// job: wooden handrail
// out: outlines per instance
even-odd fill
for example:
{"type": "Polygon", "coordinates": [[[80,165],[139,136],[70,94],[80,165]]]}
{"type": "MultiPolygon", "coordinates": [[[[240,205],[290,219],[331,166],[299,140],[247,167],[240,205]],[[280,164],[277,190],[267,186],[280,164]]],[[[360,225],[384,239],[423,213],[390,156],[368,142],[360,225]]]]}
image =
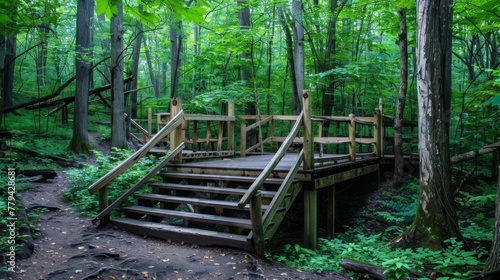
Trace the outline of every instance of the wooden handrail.
{"type": "Polygon", "coordinates": [[[159,142],[173,131],[184,122],[184,114],[181,109],[181,112],[171,119],[169,123],[164,127],[156,134],[143,146],[132,155],[126,160],[121,163],[114,168],[87,188],[91,195],[95,193],[99,190],[121,174],[138,161],[145,155],[159,142]]]}
{"type": "MultiPolygon", "coordinates": [[[[272,201],[270,202],[268,210],[264,213],[263,220],[263,227],[266,228],[269,226],[272,221],[272,217],[274,217],[280,206],[277,202],[282,201],[287,194],[289,189],[292,184],[297,173],[299,168],[303,161],[304,149],[302,149],[298,155],[297,158],[290,169],[272,201]]],[[[278,230],[275,227],[274,230],[278,230]]]]}
{"type": "Polygon", "coordinates": [[[144,184],[150,179],[162,168],[184,149],[185,146],[183,142],[177,148],[167,155],[165,159],[164,159],[156,166],[152,169],[142,178],[133,186],[129,189],[112,203],[99,213],[92,221],[93,225],[94,224],[101,219],[106,216],[115,208],[136,191],[140,187],[144,184]]]}
{"type": "Polygon", "coordinates": [[[304,111],[302,111],[290,132],[287,138],[276,153],[271,160],[264,169],[262,173],[258,176],[254,182],[240,200],[237,206],[242,209],[249,203],[252,198],[261,187],[265,181],[279,163],[292,143],[294,139],[298,133],[302,124],[304,117],[304,111]]]}

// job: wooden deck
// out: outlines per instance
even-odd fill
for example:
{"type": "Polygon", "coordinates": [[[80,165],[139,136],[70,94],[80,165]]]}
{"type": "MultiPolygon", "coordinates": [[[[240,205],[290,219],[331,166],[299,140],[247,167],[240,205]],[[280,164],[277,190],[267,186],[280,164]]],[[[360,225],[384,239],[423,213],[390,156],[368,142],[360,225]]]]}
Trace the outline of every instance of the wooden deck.
{"type": "Polygon", "coordinates": [[[328,189],[327,205],[321,205],[328,210],[328,223],[327,230],[330,237],[334,235],[336,184],[370,174],[380,180],[380,162],[385,160],[383,142],[384,122],[381,106],[375,109],[374,117],[357,117],[353,115],[336,117],[311,116],[309,94],[304,93],[303,110],[299,116],[239,116],[240,135],[236,136],[234,104],[228,104],[228,116],[187,115],[182,111],[179,100],[172,100],[170,114],[158,124],[156,135],[151,132],[152,123],[148,123],[148,129],[139,129],[141,133],[144,145],[128,159],[123,162],[88,188],[90,193],[99,193],[99,203],[100,213],[93,219],[94,223],[111,223],[139,234],[203,245],[231,246],[254,252],[260,256],[264,256],[265,245],[269,243],[295,199],[300,197],[304,202],[304,246],[315,249],[317,237],[317,190],[328,189]],[[132,186],[113,202],[108,204],[106,185],[148,153],[154,153],[163,160],[149,171],[142,180],[132,186]],[[109,213],[132,195],[144,184],[148,184],[151,192],[135,195],[138,204],[122,208],[127,218],[109,220],[109,213]],[[330,122],[337,122],[335,135],[327,135],[324,131],[330,122]],[[147,183],[153,176],[161,176],[163,183],[147,183]],[[330,154],[332,150],[345,152],[343,154],[330,154]],[[255,130],[259,131],[259,140],[255,139],[255,130]],[[313,124],[319,125],[314,136],[313,124]],[[236,144],[236,139],[240,140],[238,148],[236,144]]]}

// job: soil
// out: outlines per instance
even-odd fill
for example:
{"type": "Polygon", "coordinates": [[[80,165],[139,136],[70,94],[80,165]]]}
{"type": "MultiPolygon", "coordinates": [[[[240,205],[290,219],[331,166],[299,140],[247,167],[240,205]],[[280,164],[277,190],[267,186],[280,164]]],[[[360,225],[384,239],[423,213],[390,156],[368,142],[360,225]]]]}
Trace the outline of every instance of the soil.
{"type": "Polygon", "coordinates": [[[32,183],[30,187],[21,194],[26,209],[39,208],[51,209],[40,217],[36,224],[38,231],[34,243],[32,255],[25,259],[16,259],[16,271],[3,276],[7,279],[140,279],[350,279],[346,276],[326,272],[319,274],[312,271],[303,271],[287,267],[282,264],[261,259],[250,253],[230,248],[212,247],[204,247],[188,244],[165,241],[131,234],[114,227],[99,229],[91,223],[91,217],[81,215],[73,210],[70,205],[60,199],[60,193],[70,186],[63,172],[59,172],[58,177],[43,183],[32,183]]]}

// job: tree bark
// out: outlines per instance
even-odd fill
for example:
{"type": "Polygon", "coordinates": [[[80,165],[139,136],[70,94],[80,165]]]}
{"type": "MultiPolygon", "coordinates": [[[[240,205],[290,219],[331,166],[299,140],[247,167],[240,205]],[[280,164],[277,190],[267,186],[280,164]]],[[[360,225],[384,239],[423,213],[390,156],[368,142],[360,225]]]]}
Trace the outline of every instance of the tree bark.
{"type": "Polygon", "coordinates": [[[170,98],[178,98],[179,71],[181,62],[180,58],[182,49],[182,21],[180,21],[173,19],[175,23],[170,25],[170,31],[171,53],[171,85],[170,98]]]}
{"type": "Polygon", "coordinates": [[[3,100],[3,108],[7,108],[13,105],[12,97],[13,98],[14,77],[14,73],[16,53],[16,38],[15,34],[8,34],[6,40],[6,46],[4,59],[3,86],[2,98],[3,100]]]}
{"type": "Polygon", "coordinates": [[[393,179],[393,187],[397,188],[401,186],[403,182],[404,170],[403,145],[403,139],[402,135],[404,111],[408,81],[408,53],[407,34],[406,13],[405,9],[401,8],[398,10],[400,29],[398,45],[400,49],[400,85],[398,99],[394,121],[394,147],[395,165],[393,179]]]}
{"type": "MultiPolygon", "coordinates": [[[[496,221],[495,224],[493,242],[488,259],[487,259],[485,267],[485,271],[493,270],[500,267],[500,176],[498,176],[497,187],[496,205],[495,218],[496,221]]],[[[499,165],[496,169],[500,169],[499,165]]]]}
{"type": "MultiPolygon", "coordinates": [[[[132,58],[132,64],[131,73],[134,77],[138,77],[138,71],[140,56],[142,39],[143,37],[143,27],[141,22],[138,19],[136,22],[136,32],[137,32],[134,43],[132,58]]],[[[129,85],[128,91],[133,90],[130,95],[130,114],[132,119],[137,118],[137,91],[134,90],[137,89],[138,79],[136,78],[129,85]]],[[[142,5],[138,5],[138,9],[141,14],[142,11],[142,5]]]]}
{"type": "Polygon", "coordinates": [[[146,57],[146,59],[149,71],[151,81],[151,85],[153,86],[154,93],[156,98],[160,98],[160,92],[159,94],[157,83],[158,85],[158,79],[159,78],[155,77],[155,72],[153,67],[151,55],[150,50],[148,46],[148,40],[147,36],[144,36],[143,39],[144,49],[146,57]]]}
{"type": "Polygon", "coordinates": [[[418,24],[417,33],[417,74],[419,117],[420,183],[420,189],[419,202],[415,218],[411,226],[400,236],[393,240],[392,245],[396,247],[424,247],[436,250],[443,248],[443,241],[452,237],[462,239],[453,205],[453,192],[451,182],[451,177],[449,149],[449,129],[451,98],[451,28],[452,0],[419,0],[417,4],[417,20],[418,24]]]}
{"type": "Polygon", "coordinates": [[[112,109],[111,146],[119,148],[128,148],[126,138],[125,107],[125,100],[123,78],[123,36],[124,32],[123,27],[123,7],[121,4],[117,4],[118,13],[112,16],[111,23],[111,70],[112,94],[111,92],[112,100],[112,109]]]}
{"type": "Polygon", "coordinates": [[[292,109],[294,115],[298,115],[302,110],[302,93],[304,89],[304,37],[303,14],[303,8],[301,0],[293,0],[292,3],[293,30],[294,34],[294,51],[295,55],[294,58],[295,78],[296,80],[291,82],[296,83],[296,87],[297,89],[296,93],[292,98],[292,109]]]}
{"type": "Polygon", "coordinates": [[[75,66],[76,68],[76,84],[74,113],[73,134],[71,141],[69,145],[69,149],[77,153],[87,153],[91,146],[88,134],[88,96],[92,63],[89,57],[91,50],[91,34],[90,34],[92,18],[94,13],[94,0],[79,0],[77,5],[77,23],[76,46],[75,66]]]}

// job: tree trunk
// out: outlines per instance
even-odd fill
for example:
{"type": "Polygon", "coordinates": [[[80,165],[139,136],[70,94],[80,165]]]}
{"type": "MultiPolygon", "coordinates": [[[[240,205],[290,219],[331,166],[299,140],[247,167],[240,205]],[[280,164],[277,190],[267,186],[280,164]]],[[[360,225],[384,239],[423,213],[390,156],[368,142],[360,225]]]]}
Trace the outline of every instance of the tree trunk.
{"type": "Polygon", "coordinates": [[[301,0],[292,0],[292,15],[294,22],[293,21],[294,41],[294,64],[296,79],[295,81],[297,90],[295,95],[292,98],[292,109],[294,115],[298,115],[302,110],[302,93],[304,89],[304,28],[302,20],[303,16],[303,8],[301,0]]]}
{"type": "MultiPolygon", "coordinates": [[[[251,70],[251,58],[252,54],[250,50],[252,49],[251,42],[244,47],[248,50],[241,53],[240,57],[242,64],[240,67],[240,79],[244,83],[246,87],[250,88],[251,70]]],[[[238,20],[240,29],[245,30],[249,30],[251,25],[250,19],[250,15],[249,0],[237,0],[237,3],[240,8],[238,11],[238,20]]],[[[246,104],[245,110],[245,114],[250,115],[255,115],[257,111],[256,106],[257,99],[246,104]]],[[[250,145],[257,143],[257,133],[254,131],[250,131],[247,136],[247,144],[250,145]]],[[[241,32],[242,36],[247,36],[246,33],[248,32],[241,32]]],[[[241,39],[245,42],[249,41],[245,38],[241,39]]]]}
{"type": "Polygon", "coordinates": [[[150,51],[148,47],[148,40],[147,36],[144,36],[143,40],[146,58],[147,63],[149,71],[151,82],[154,92],[156,98],[160,98],[160,94],[158,90],[156,89],[158,88],[157,85],[158,82],[156,76],[155,78],[155,74],[152,62],[150,51]]]}
{"type": "MultiPolygon", "coordinates": [[[[131,71],[132,76],[136,77],[129,85],[128,91],[133,90],[130,95],[130,112],[131,118],[137,118],[137,91],[134,90],[137,89],[138,78],[138,70],[140,58],[141,45],[143,36],[143,27],[141,22],[138,19],[136,22],[136,33],[137,31],[136,37],[134,43],[132,58],[132,67],[131,71]]],[[[138,9],[141,14],[142,11],[142,5],[138,5],[138,9]]]]}
{"type": "Polygon", "coordinates": [[[123,78],[123,36],[124,32],[123,27],[123,7],[121,4],[117,4],[118,13],[112,16],[111,23],[111,69],[112,91],[111,95],[112,97],[112,108],[111,147],[127,148],[125,114],[125,102],[123,78]]]}
{"type": "Polygon", "coordinates": [[[451,97],[451,28],[452,0],[419,0],[417,4],[417,20],[418,24],[417,41],[417,75],[419,115],[420,186],[419,202],[415,218],[411,226],[400,236],[393,240],[392,245],[398,247],[424,247],[437,250],[444,247],[443,241],[452,237],[462,238],[460,233],[453,203],[453,192],[451,184],[451,177],[449,147],[449,129],[451,97]]]}
{"type": "Polygon", "coordinates": [[[181,61],[180,59],[182,47],[182,22],[177,20],[173,19],[175,23],[170,25],[170,31],[171,53],[171,85],[170,98],[178,98],[179,71],[181,61]]]}
{"type": "Polygon", "coordinates": [[[88,96],[90,80],[90,74],[92,65],[89,55],[91,52],[91,24],[94,11],[94,0],[79,0],[77,5],[77,20],[76,43],[76,56],[75,60],[76,72],[76,83],[73,130],[73,135],[69,147],[69,149],[77,153],[87,153],[91,146],[88,134],[88,96]]]}
{"type": "Polygon", "coordinates": [[[278,13],[280,20],[285,36],[286,49],[287,53],[288,63],[288,67],[289,71],[292,90],[292,96],[295,97],[299,95],[298,90],[296,80],[297,82],[296,73],[295,62],[293,46],[293,41],[292,37],[282,6],[278,4],[277,10],[278,8],[278,13]]]}
{"type": "Polygon", "coordinates": [[[397,188],[401,186],[403,181],[404,169],[403,146],[403,139],[402,135],[404,111],[408,81],[408,53],[407,34],[406,13],[405,9],[401,8],[398,11],[400,23],[399,41],[398,42],[400,50],[400,84],[399,93],[394,122],[394,147],[395,165],[393,179],[393,187],[397,188]]]}
{"type": "Polygon", "coordinates": [[[3,86],[3,96],[2,94],[3,102],[3,108],[7,108],[13,105],[12,97],[13,99],[14,78],[14,74],[16,51],[16,38],[15,34],[8,34],[6,40],[6,47],[4,59],[3,86]]]}
{"type": "MultiPolygon", "coordinates": [[[[500,176],[498,176],[497,187],[496,207],[495,216],[495,220],[496,220],[495,224],[493,242],[488,259],[487,259],[485,267],[485,271],[493,270],[500,267],[500,176]]],[[[500,165],[496,168],[500,169],[500,165]]]]}

